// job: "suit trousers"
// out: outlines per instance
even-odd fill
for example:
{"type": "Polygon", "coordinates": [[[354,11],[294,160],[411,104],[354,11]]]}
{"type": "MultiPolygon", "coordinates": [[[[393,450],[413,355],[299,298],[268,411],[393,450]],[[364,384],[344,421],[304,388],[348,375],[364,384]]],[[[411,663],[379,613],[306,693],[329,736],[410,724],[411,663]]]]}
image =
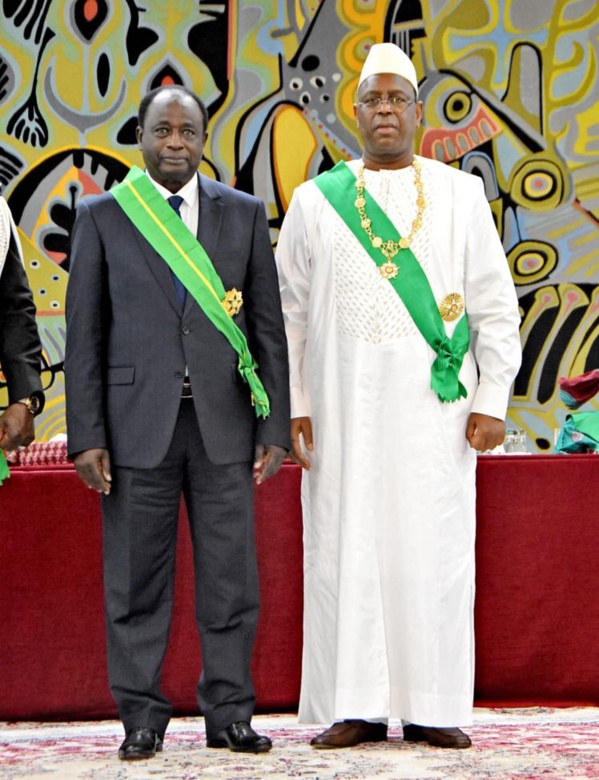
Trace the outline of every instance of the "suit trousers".
{"type": "Polygon", "coordinates": [[[183,398],[169,451],[160,466],[152,469],[112,468],[113,485],[110,495],[102,497],[105,603],[107,622],[107,650],[110,687],[126,731],[137,726],[152,727],[163,737],[173,708],[160,689],[161,670],[167,646],[172,609],[177,526],[181,496],[185,499],[189,518],[195,569],[195,615],[201,643],[203,668],[198,685],[198,701],[205,720],[208,738],[237,720],[250,721],[255,701],[250,665],[258,614],[259,600],[253,517],[252,462],[217,465],[209,460],[204,449],[192,399],[183,398]]]}

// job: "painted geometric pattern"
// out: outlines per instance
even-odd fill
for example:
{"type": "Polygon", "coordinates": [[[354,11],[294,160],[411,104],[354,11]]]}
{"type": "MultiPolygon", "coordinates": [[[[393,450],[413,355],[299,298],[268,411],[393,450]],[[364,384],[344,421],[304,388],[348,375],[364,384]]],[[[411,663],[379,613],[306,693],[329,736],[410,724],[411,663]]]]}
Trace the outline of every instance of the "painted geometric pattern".
{"type": "MultiPolygon", "coordinates": [[[[482,177],[520,298],[524,363],[515,384],[508,424],[526,428],[534,450],[548,451],[567,411],[559,397],[558,377],[579,375],[599,365],[599,124],[596,115],[599,93],[596,77],[599,24],[595,0],[394,0],[385,3],[372,0],[255,0],[251,3],[155,0],[141,5],[134,0],[0,0],[0,185],[20,229],[29,277],[34,291],[44,349],[47,406],[37,428],[42,440],[64,431],[64,300],[69,264],[69,242],[77,201],[86,195],[104,191],[123,178],[131,164],[142,162],[135,140],[136,108],[145,91],[161,84],[182,83],[200,94],[210,110],[210,131],[201,172],[263,198],[268,208],[273,245],[294,187],[339,161],[360,155],[352,107],[359,73],[371,44],[391,39],[412,55],[419,77],[425,119],[417,140],[420,153],[482,177]]],[[[0,374],[0,407],[7,402],[0,374]]],[[[599,408],[595,398],[587,408],[599,408]]]]}

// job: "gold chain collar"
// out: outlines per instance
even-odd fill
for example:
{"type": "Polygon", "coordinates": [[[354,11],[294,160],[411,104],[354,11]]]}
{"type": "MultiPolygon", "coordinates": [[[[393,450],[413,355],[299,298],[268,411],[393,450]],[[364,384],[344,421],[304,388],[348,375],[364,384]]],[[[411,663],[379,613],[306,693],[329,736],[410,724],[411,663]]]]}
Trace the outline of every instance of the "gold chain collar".
{"type": "Polygon", "coordinates": [[[364,197],[364,190],[365,186],[364,173],[365,168],[363,163],[358,173],[356,183],[357,196],[354,204],[359,214],[362,228],[366,233],[373,247],[380,250],[386,259],[385,263],[379,267],[380,275],[386,279],[395,278],[399,272],[399,266],[392,261],[399,250],[410,247],[414,236],[421,226],[426,202],[424,196],[420,162],[415,159],[411,162],[415,172],[414,180],[417,193],[417,213],[408,236],[402,237],[399,241],[385,240],[381,237],[374,234],[371,221],[366,212],[366,201],[364,197]]]}

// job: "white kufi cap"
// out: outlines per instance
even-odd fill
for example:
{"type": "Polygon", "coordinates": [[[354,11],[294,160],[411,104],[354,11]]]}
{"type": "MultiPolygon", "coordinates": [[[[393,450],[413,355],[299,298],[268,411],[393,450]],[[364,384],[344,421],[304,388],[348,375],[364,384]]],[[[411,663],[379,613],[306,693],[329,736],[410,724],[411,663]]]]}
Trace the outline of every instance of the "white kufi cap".
{"type": "Polygon", "coordinates": [[[358,86],[366,79],[373,75],[387,73],[396,74],[406,79],[414,88],[418,95],[418,82],[415,67],[406,53],[394,43],[380,43],[372,45],[365,61],[361,72],[358,86]]]}

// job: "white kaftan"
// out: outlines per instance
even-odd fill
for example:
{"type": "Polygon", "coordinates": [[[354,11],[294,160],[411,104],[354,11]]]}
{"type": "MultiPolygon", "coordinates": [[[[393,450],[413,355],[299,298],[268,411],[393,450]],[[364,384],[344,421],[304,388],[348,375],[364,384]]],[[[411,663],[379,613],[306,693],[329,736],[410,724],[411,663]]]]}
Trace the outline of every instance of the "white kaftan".
{"type": "MultiPolygon", "coordinates": [[[[428,726],[459,726],[471,723],[474,667],[473,626],[476,456],[464,437],[470,410],[504,419],[510,388],[520,363],[517,296],[480,179],[420,157],[426,206],[422,225],[411,246],[427,275],[437,302],[453,291],[464,295],[474,341],[459,373],[469,397],[453,403],[441,403],[430,387],[430,369],[435,356],[416,327],[399,297],[313,182],[302,184],[295,192],[278,240],[277,257],[290,354],[292,417],[310,416],[314,435],[311,471],[304,473],[302,485],[305,569],[304,645],[300,721],[328,723],[346,718],[398,718],[428,726]]],[[[408,235],[417,210],[413,168],[365,172],[366,187],[403,235],[408,235]]],[[[455,323],[445,323],[451,336],[455,323]]],[[[355,173],[360,162],[348,163],[355,173]]]]}

